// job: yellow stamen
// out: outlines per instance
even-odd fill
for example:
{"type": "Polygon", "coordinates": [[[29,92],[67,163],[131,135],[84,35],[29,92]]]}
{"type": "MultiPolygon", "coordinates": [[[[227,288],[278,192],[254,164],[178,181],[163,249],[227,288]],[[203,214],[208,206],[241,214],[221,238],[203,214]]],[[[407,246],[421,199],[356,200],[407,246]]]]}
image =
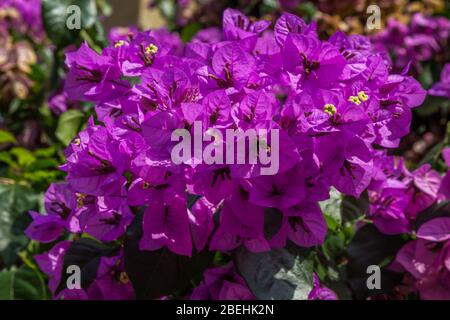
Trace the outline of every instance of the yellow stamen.
{"type": "Polygon", "coordinates": [[[149,54],[155,54],[157,53],[159,48],[155,45],[152,43],[153,44],[148,45],[145,50],[146,53],[149,54]]]}
{"type": "Polygon", "coordinates": [[[79,209],[83,207],[84,205],[84,200],[86,197],[86,195],[81,193],[76,193],[77,208],[79,209]]]}
{"type": "Polygon", "coordinates": [[[360,105],[361,103],[360,98],[359,100],[358,96],[350,96],[348,99],[349,102],[352,102],[356,104],[356,105],[360,105]]]}
{"type": "Polygon", "coordinates": [[[363,101],[367,101],[369,98],[369,96],[363,91],[359,91],[358,94],[358,98],[363,101]]]}
{"type": "Polygon", "coordinates": [[[80,146],[81,142],[81,139],[79,138],[75,138],[73,142],[76,146],[80,146]]]}
{"type": "Polygon", "coordinates": [[[124,45],[125,43],[125,41],[121,40],[119,40],[115,42],[114,47],[117,48],[118,48],[124,45]]]}
{"type": "Polygon", "coordinates": [[[335,105],[328,103],[326,104],[325,104],[323,109],[325,113],[326,113],[331,116],[333,116],[337,111],[336,107],[335,106],[335,105]]]}
{"type": "Polygon", "coordinates": [[[126,284],[128,284],[130,280],[126,272],[121,272],[119,278],[121,283],[126,284]]]}

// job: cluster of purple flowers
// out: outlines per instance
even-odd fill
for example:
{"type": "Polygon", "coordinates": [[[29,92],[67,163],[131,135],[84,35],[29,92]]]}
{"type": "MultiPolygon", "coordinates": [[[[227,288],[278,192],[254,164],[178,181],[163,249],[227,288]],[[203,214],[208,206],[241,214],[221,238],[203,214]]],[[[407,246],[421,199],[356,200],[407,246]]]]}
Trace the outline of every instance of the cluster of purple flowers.
{"type": "MultiPolygon", "coordinates": [[[[448,199],[450,199],[450,171],[443,177],[428,164],[423,165],[411,172],[406,169],[402,160],[380,153],[375,165],[377,174],[375,175],[369,188],[369,195],[370,203],[369,216],[380,231],[386,234],[406,234],[415,235],[415,240],[409,242],[400,249],[394,262],[388,267],[393,271],[405,273],[404,284],[408,285],[406,293],[418,292],[421,299],[450,299],[450,219],[448,215],[448,199]],[[422,220],[432,206],[442,207],[441,214],[435,213],[417,228],[418,222],[422,220]]],[[[450,148],[443,150],[443,157],[447,165],[450,166],[450,148]]]]}
{"type": "Polygon", "coordinates": [[[370,203],[369,216],[374,222],[378,229],[385,234],[392,234],[411,233],[415,222],[419,214],[433,205],[449,198],[450,189],[447,181],[448,177],[443,179],[439,173],[432,168],[430,164],[425,164],[411,172],[406,168],[402,160],[393,156],[387,156],[384,152],[380,152],[376,158],[374,174],[371,184],[368,189],[370,203]]]}
{"type": "Polygon", "coordinates": [[[49,280],[48,287],[56,299],[77,300],[110,300],[133,299],[134,295],[133,288],[125,271],[122,251],[119,251],[117,255],[109,257],[101,257],[100,260],[95,280],[90,284],[88,289],[85,290],[76,288],[65,288],[56,294],[60,282],[64,273],[63,266],[64,257],[70,247],[71,241],[66,240],[57,243],[48,253],[36,255],[35,259],[42,271],[49,276],[49,280]]]}
{"type": "Polygon", "coordinates": [[[450,300],[450,217],[439,217],[431,220],[425,223],[418,229],[416,240],[410,242],[403,246],[397,254],[394,266],[392,266],[393,270],[406,272],[410,277],[410,291],[414,292],[418,291],[421,299],[434,300],[450,300]]]}
{"type": "MultiPolygon", "coordinates": [[[[135,216],[136,208],[144,208],[142,250],[155,250],[165,247],[176,254],[189,256],[204,249],[228,252],[242,245],[254,253],[284,247],[289,240],[302,247],[311,247],[322,243],[328,229],[317,201],[328,199],[331,186],[345,194],[358,197],[379,175],[380,148],[394,148],[409,130],[412,108],[419,106],[425,98],[425,91],[416,80],[404,74],[391,74],[383,57],[373,51],[369,40],[362,36],[337,33],[325,42],[318,38],[314,24],[308,25],[298,16],[282,14],[271,31],[268,21],[253,21],[236,10],[225,10],[223,21],[223,33],[218,35],[216,30],[205,30],[184,46],[178,36],[163,30],[116,34],[111,45],[98,54],[85,44],[77,51],[66,54],[66,63],[69,69],[64,89],[69,99],[95,102],[96,115],[70,144],[65,153],[67,161],[61,168],[67,173],[67,182],[52,184],[46,194],[46,214],[32,213],[33,221],[27,230],[28,237],[41,242],[54,242],[66,231],[76,235],[86,234],[102,242],[119,242],[135,216]],[[280,165],[277,175],[261,176],[258,164],[174,165],[171,160],[171,132],[180,128],[192,130],[193,121],[201,121],[205,130],[212,127],[222,131],[228,128],[279,130],[280,165]],[[266,207],[282,212],[282,223],[277,233],[269,239],[264,232],[266,207]],[[200,197],[190,208],[188,199],[192,194],[200,197]]],[[[131,298],[133,294],[124,270],[120,251],[115,258],[103,258],[96,280],[89,289],[76,295],[92,298],[131,298]],[[103,272],[112,267],[114,272],[103,272]]],[[[204,287],[194,290],[194,296],[218,298],[223,297],[248,298],[252,296],[232,266],[206,271],[204,287]],[[218,281],[226,275],[235,286],[230,292],[230,281],[218,281]]],[[[53,293],[61,275],[61,261],[70,242],[66,240],[56,244],[51,251],[38,257],[39,266],[50,276],[53,293]]],[[[316,281],[314,297],[327,296],[316,281]]],[[[407,178],[417,181],[425,172],[407,178]]],[[[271,141],[267,141],[267,151],[271,150],[271,141]]]]}
{"type": "MultiPolygon", "coordinates": [[[[411,19],[410,23],[406,25],[402,22],[392,18],[388,20],[386,28],[372,36],[372,41],[376,49],[391,54],[394,61],[393,65],[396,70],[401,70],[411,63],[415,70],[419,73],[423,72],[422,62],[429,61],[441,56],[441,60],[445,61],[446,50],[449,46],[450,28],[450,20],[444,17],[426,16],[420,13],[416,13],[411,19]]],[[[389,55],[385,56],[389,59],[389,55]]]]}

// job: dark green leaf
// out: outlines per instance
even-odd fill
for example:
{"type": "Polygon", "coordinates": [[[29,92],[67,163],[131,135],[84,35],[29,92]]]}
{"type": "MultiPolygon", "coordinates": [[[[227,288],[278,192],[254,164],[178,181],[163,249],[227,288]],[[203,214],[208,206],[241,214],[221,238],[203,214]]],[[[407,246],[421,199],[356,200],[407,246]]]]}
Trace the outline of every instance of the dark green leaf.
{"type": "Polygon", "coordinates": [[[202,197],[194,194],[192,194],[188,193],[187,196],[187,208],[191,209],[194,204],[202,197]]]}
{"type": "Polygon", "coordinates": [[[142,234],[142,211],[137,217],[127,233],[124,251],[125,263],[125,268],[133,286],[137,299],[156,299],[162,296],[173,294],[186,289],[192,281],[199,280],[205,268],[209,266],[214,256],[208,251],[204,251],[200,253],[193,253],[192,257],[177,255],[165,248],[154,251],[145,251],[139,250],[139,244],[142,234]]]}
{"type": "Polygon", "coordinates": [[[274,249],[268,252],[256,253],[250,252],[244,247],[240,247],[236,252],[234,261],[239,272],[245,280],[253,294],[259,299],[268,300],[306,300],[312,288],[312,280],[313,264],[312,260],[308,258],[306,251],[298,248],[292,248],[274,249]]]}
{"type": "Polygon", "coordinates": [[[298,9],[302,13],[302,17],[305,16],[307,16],[304,18],[308,18],[310,19],[314,17],[317,11],[317,8],[310,2],[307,2],[299,4],[298,9]]]}
{"type": "Polygon", "coordinates": [[[437,204],[437,203],[426,209],[418,214],[415,223],[415,229],[417,230],[419,229],[421,225],[430,220],[433,219],[440,217],[450,217],[450,202],[449,200],[445,200],[437,204]]]}
{"type": "Polygon", "coordinates": [[[273,236],[277,234],[282,225],[282,219],[283,215],[281,211],[277,209],[273,208],[266,208],[264,212],[265,217],[264,220],[264,232],[266,239],[270,240],[273,236]]]}
{"type": "Polygon", "coordinates": [[[46,285],[42,277],[39,272],[28,267],[24,266],[19,269],[14,269],[7,271],[5,270],[0,273],[0,300],[39,300],[46,299],[48,295],[46,285]]]}
{"type": "Polygon", "coordinates": [[[14,184],[0,184],[0,251],[4,250],[15,238],[15,235],[12,231],[15,221],[23,215],[26,215],[29,210],[37,209],[39,205],[39,195],[32,190],[26,187],[14,184]]]}
{"type": "Polygon", "coordinates": [[[401,235],[388,235],[380,233],[373,224],[367,224],[357,231],[348,248],[347,278],[356,298],[363,299],[371,295],[385,293],[390,291],[400,278],[398,274],[388,271],[384,268],[388,262],[392,261],[395,255],[405,242],[401,235]],[[366,281],[370,274],[367,274],[367,268],[371,265],[378,265],[381,269],[381,290],[368,290],[366,281]]]}
{"type": "Polygon", "coordinates": [[[46,158],[54,156],[57,150],[58,149],[54,146],[46,148],[41,148],[34,151],[35,156],[39,158],[39,157],[46,158]]]}
{"type": "Polygon", "coordinates": [[[352,222],[365,215],[367,212],[369,205],[368,197],[367,192],[361,194],[360,198],[356,199],[355,197],[349,196],[344,196],[341,205],[341,214],[343,222],[352,222]]]}
{"type": "Polygon", "coordinates": [[[12,300],[12,296],[11,289],[13,285],[14,279],[14,273],[13,271],[9,271],[3,270],[5,271],[0,272],[0,300],[12,300]]]}
{"type": "Polygon", "coordinates": [[[2,151],[1,153],[0,151],[0,162],[3,162],[7,164],[12,167],[13,166],[15,165],[15,162],[11,156],[11,154],[10,153],[6,151],[2,151]]]}
{"type": "Polygon", "coordinates": [[[29,240],[24,233],[24,231],[28,226],[31,222],[31,218],[28,214],[24,213],[19,215],[14,220],[12,224],[9,229],[9,242],[6,248],[0,251],[0,265],[4,264],[3,267],[10,267],[17,263],[19,259],[18,254],[21,250],[25,248],[29,242],[29,240]]]}
{"type": "Polygon", "coordinates": [[[199,23],[190,23],[190,24],[184,27],[181,32],[181,38],[185,43],[190,41],[201,28],[201,24],[199,23]]]}
{"type": "Polygon", "coordinates": [[[73,241],[64,256],[64,262],[61,276],[61,280],[57,289],[56,294],[66,288],[67,279],[70,275],[66,271],[69,266],[74,265],[78,266],[81,271],[81,288],[87,289],[96,277],[97,275],[97,270],[100,262],[100,258],[104,256],[111,256],[116,251],[114,247],[105,245],[91,238],[82,238],[79,240],[73,241]]]}
{"type": "Polygon", "coordinates": [[[441,154],[444,147],[444,143],[441,141],[433,146],[425,155],[420,162],[419,165],[423,165],[424,164],[429,163],[433,164],[439,157],[441,154]]]}
{"type": "Polygon", "coordinates": [[[52,169],[50,168],[56,169],[59,164],[60,163],[56,160],[52,158],[45,158],[41,159],[38,159],[31,164],[28,168],[29,171],[34,171],[48,169],[52,169]]]}
{"type": "Polygon", "coordinates": [[[67,8],[72,5],[79,6],[81,15],[80,20],[80,27],[83,29],[89,28],[94,25],[97,19],[97,12],[95,0],[42,0],[42,15],[45,29],[47,34],[54,44],[61,48],[75,41],[79,34],[80,30],[75,29],[73,30],[69,30],[66,25],[67,20],[70,15],[67,14],[67,8]]]}
{"type": "Polygon", "coordinates": [[[335,260],[336,259],[341,255],[342,255],[345,249],[345,237],[343,233],[344,232],[339,232],[335,234],[328,234],[324,242],[322,248],[327,258],[335,260]]]}
{"type": "Polygon", "coordinates": [[[425,65],[422,71],[422,72],[419,73],[418,79],[424,88],[430,88],[434,81],[433,78],[430,66],[428,63],[427,65],[425,65]]]}
{"type": "Polygon", "coordinates": [[[79,130],[83,117],[83,112],[76,110],[68,110],[60,116],[56,130],[56,136],[60,141],[66,145],[68,145],[73,138],[75,137],[79,130]]]}

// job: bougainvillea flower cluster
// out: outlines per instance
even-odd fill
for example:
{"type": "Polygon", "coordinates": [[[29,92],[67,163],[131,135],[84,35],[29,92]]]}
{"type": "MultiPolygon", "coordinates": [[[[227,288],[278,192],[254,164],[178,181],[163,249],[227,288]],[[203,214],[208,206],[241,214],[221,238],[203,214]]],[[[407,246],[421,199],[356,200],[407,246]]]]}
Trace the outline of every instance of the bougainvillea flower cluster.
{"type": "MultiPolygon", "coordinates": [[[[392,271],[406,274],[404,281],[406,294],[418,293],[421,299],[441,299],[446,300],[450,299],[450,266],[448,265],[449,257],[450,219],[448,215],[448,199],[450,199],[450,175],[448,171],[443,177],[428,164],[423,165],[411,172],[407,170],[401,158],[387,156],[384,152],[380,152],[375,163],[376,172],[369,188],[369,194],[370,206],[368,215],[381,233],[390,235],[399,234],[405,234],[414,235],[414,240],[406,243],[398,252],[394,261],[389,267],[392,271]]],[[[450,148],[445,148],[442,153],[445,163],[450,166],[450,148]]]]}
{"type": "Polygon", "coordinates": [[[446,61],[446,49],[449,45],[448,41],[450,34],[450,22],[447,18],[443,17],[426,16],[420,13],[416,13],[411,19],[410,23],[406,24],[394,19],[389,19],[386,28],[372,36],[372,40],[377,50],[384,51],[393,55],[394,62],[393,66],[398,70],[402,70],[410,63],[419,74],[424,71],[420,63],[434,58],[437,60],[446,61]]]}
{"type": "Polygon", "coordinates": [[[401,248],[396,257],[396,262],[404,272],[408,274],[411,279],[411,291],[418,291],[422,299],[435,300],[450,300],[450,267],[449,263],[450,257],[450,218],[446,217],[438,217],[423,224],[418,230],[417,235],[417,239],[408,243],[401,248]]]}
{"type": "Polygon", "coordinates": [[[369,187],[369,195],[370,203],[369,216],[374,222],[380,231],[386,234],[394,234],[411,233],[418,214],[429,208],[434,204],[448,198],[448,188],[442,183],[443,179],[439,173],[432,168],[430,164],[425,164],[411,172],[407,169],[402,160],[392,156],[388,156],[381,151],[375,162],[375,175],[369,187]]]}
{"type": "MultiPolygon", "coordinates": [[[[67,173],[67,181],[51,185],[46,195],[46,214],[32,213],[33,221],[26,234],[34,240],[47,243],[59,240],[64,233],[94,238],[101,242],[118,245],[117,255],[102,259],[97,280],[87,289],[72,295],[91,298],[133,298],[133,293],[122,267],[124,260],[120,246],[124,235],[139,212],[143,212],[141,250],[152,251],[164,248],[183,257],[204,250],[228,253],[241,246],[254,253],[284,247],[289,241],[302,248],[322,244],[328,228],[317,202],[328,199],[331,186],[347,195],[357,197],[380,177],[380,149],[397,147],[401,137],[408,134],[412,109],[422,104],[426,93],[416,80],[404,74],[392,74],[383,56],[373,51],[369,40],[362,36],[337,33],[326,41],[318,39],[315,24],[308,25],[300,18],[290,14],[283,14],[271,29],[268,21],[253,21],[236,10],[225,10],[221,39],[211,41],[206,31],[184,45],[176,35],[163,30],[117,34],[109,47],[98,54],[85,43],[76,51],[67,54],[66,63],[69,70],[65,84],[66,93],[70,99],[95,103],[96,115],[70,144],[65,153],[66,163],[60,168],[67,173]],[[200,121],[205,129],[279,129],[280,167],[276,175],[261,175],[257,164],[234,165],[222,164],[174,164],[171,160],[171,133],[176,129],[192,130],[194,121],[200,121]],[[279,228],[270,238],[265,232],[267,209],[279,211],[283,219],[279,228]],[[114,272],[103,272],[110,267],[114,272]]],[[[202,285],[193,291],[193,298],[252,298],[252,294],[231,265],[206,271],[202,285]]],[[[39,257],[38,264],[50,276],[53,293],[61,277],[61,260],[71,240],[56,243],[50,252],[39,257]]],[[[397,204],[402,211],[407,205],[414,212],[427,204],[428,198],[436,195],[435,188],[421,185],[424,176],[434,176],[433,171],[426,168],[405,175],[402,188],[407,189],[413,184],[423,192],[423,201],[397,204]]],[[[315,286],[311,298],[334,297],[315,280],[315,286]]],[[[401,186],[381,186],[380,204],[401,186]]],[[[398,229],[406,230],[407,217],[401,217],[398,229]]],[[[376,215],[378,209],[375,201],[371,212],[376,215]]]]}

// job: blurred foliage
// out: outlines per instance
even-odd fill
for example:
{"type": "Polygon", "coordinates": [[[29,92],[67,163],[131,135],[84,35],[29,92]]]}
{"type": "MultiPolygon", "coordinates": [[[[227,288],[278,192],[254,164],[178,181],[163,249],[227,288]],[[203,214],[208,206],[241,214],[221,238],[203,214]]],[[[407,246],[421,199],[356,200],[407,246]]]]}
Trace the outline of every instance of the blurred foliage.
{"type": "Polygon", "coordinates": [[[15,29],[8,30],[8,37],[0,39],[0,43],[9,53],[8,57],[19,55],[29,57],[25,60],[10,60],[0,66],[0,116],[0,299],[47,299],[51,298],[46,285],[46,276],[41,273],[33,260],[34,255],[49,249],[48,246],[31,241],[25,236],[24,231],[31,221],[28,211],[32,210],[43,212],[43,193],[52,182],[64,179],[64,173],[57,168],[64,162],[64,148],[73,139],[92,112],[91,106],[66,101],[66,110],[56,110],[49,107],[49,98],[61,92],[65,76],[64,56],[67,51],[76,49],[84,40],[99,52],[107,43],[100,19],[112,12],[106,0],[43,0],[41,10],[44,32],[42,37],[36,37],[28,33],[22,33],[15,29]],[[81,8],[81,29],[68,30],[66,26],[67,7],[74,4],[81,8]]]}
{"type": "Polygon", "coordinates": [[[24,300],[44,300],[49,298],[50,296],[45,280],[39,270],[30,268],[26,266],[23,266],[19,268],[14,267],[8,270],[4,270],[0,271],[0,300],[13,300],[17,299],[24,300]]]}

